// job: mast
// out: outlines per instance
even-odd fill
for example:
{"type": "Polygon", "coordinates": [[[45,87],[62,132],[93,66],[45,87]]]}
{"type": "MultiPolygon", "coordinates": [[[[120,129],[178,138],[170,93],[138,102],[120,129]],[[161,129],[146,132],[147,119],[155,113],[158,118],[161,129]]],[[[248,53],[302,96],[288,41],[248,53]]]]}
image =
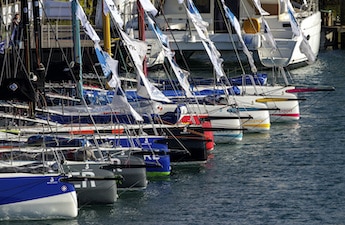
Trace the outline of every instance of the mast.
{"type": "Polygon", "coordinates": [[[41,61],[42,57],[41,35],[41,23],[39,11],[39,2],[38,0],[34,0],[33,3],[33,8],[34,28],[35,46],[36,62],[35,69],[38,76],[37,84],[37,88],[39,92],[44,92],[44,87],[45,79],[44,74],[45,76],[45,68],[41,61]]]}
{"type": "MultiPolygon", "coordinates": [[[[104,51],[111,55],[111,43],[110,26],[110,17],[109,12],[106,14],[104,14],[104,10],[101,11],[103,11],[102,15],[103,27],[103,31],[104,47],[104,51]]],[[[104,1],[102,1],[102,9],[104,9],[104,1]]]]}
{"type": "Polygon", "coordinates": [[[78,97],[82,98],[83,96],[83,89],[82,70],[82,57],[81,53],[80,34],[80,25],[78,20],[76,17],[76,13],[78,5],[78,4],[77,0],[72,0],[71,6],[72,10],[72,29],[73,33],[74,51],[74,61],[79,68],[78,67],[79,74],[77,86],[78,88],[78,97]]]}
{"type": "MultiPolygon", "coordinates": [[[[30,35],[30,25],[28,7],[28,1],[26,0],[22,0],[21,2],[21,6],[22,10],[21,15],[23,27],[23,32],[24,52],[24,60],[26,73],[28,74],[30,80],[33,80],[35,75],[31,72],[31,56],[30,35]]],[[[35,93],[35,101],[29,101],[28,104],[29,105],[28,116],[32,118],[35,117],[35,110],[37,97],[35,93]]]]}
{"type": "MultiPolygon", "coordinates": [[[[137,0],[138,18],[139,36],[139,40],[145,41],[146,40],[145,31],[145,15],[144,10],[140,2],[140,0],[137,0]]],[[[146,76],[147,76],[148,72],[147,71],[147,59],[145,55],[143,62],[143,71],[146,76]]]]}
{"type": "Polygon", "coordinates": [[[31,50],[30,41],[30,27],[28,11],[28,1],[26,0],[22,0],[21,3],[22,7],[22,11],[21,15],[23,27],[23,34],[24,52],[25,68],[28,73],[30,73],[31,69],[31,62],[30,57],[31,59],[30,48],[31,50]]]}

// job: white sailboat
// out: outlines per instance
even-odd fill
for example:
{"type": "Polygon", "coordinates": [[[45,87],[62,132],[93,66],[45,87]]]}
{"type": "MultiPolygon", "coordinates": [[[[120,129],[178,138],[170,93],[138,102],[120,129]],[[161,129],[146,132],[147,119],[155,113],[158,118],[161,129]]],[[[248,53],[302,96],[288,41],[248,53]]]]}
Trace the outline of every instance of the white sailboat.
{"type": "Polygon", "coordinates": [[[255,0],[255,5],[258,11],[260,11],[260,17],[254,17],[246,21],[245,31],[247,30],[249,34],[244,35],[250,39],[248,35],[257,36],[258,34],[262,36],[261,46],[257,48],[260,61],[265,67],[285,67],[289,65],[304,62],[311,63],[315,62],[319,50],[321,26],[321,14],[318,10],[318,3],[316,2],[304,0],[301,5],[295,2],[291,3],[290,0],[280,0],[277,5],[278,9],[274,9],[274,4],[266,1],[255,0]],[[267,11],[263,10],[265,6],[267,11]],[[253,30],[258,29],[256,32],[253,30]]]}
{"type": "MultiPolygon", "coordinates": [[[[223,86],[224,95],[223,96],[223,101],[218,103],[221,106],[214,106],[217,107],[224,107],[228,104],[227,112],[233,112],[238,110],[240,118],[246,118],[241,120],[241,125],[249,131],[265,131],[269,130],[270,126],[270,118],[268,110],[266,105],[253,101],[247,96],[237,96],[232,93],[225,87],[226,83],[222,84],[224,85],[219,86],[220,90],[223,86]]],[[[188,16],[192,22],[210,59],[214,69],[216,75],[216,79],[219,80],[226,77],[225,73],[222,67],[223,60],[221,56],[213,42],[209,37],[207,29],[206,28],[208,23],[204,21],[198,10],[192,1],[188,0],[186,4],[181,1],[183,4],[188,16]]],[[[250,61],[252,65],[253,72],[257,72],[253,61],[250,61]]],[[[212,109],[206,109],[208,110],[212,112],[212,109]]],[[[250,54],[248,50],[248,54],[250,54]]]]}
{"type": "MultiPolygon", "coordinates": [[[[273,57],[276,63],[284,63],[290,65],[307,61],[308,57],[299,49],[302,42],[302,38],[294,38],[287,7],[287,1],[283,0],[261,0],[261,5],[259,0],[238,0],[234,1],[227,0],[224,2],[228,5],[240,22],[242,30],[242,34],[249,49],[254,52],[256,61],[268,65],[273,57]],[[279,49],[273,52],[266,42],[266,32],[265,24],[268,24],[274,37],[277,41],[279,49]],[[266,14],[264,15],[256,8],[258,2],[266,14]]],[[[178,54],[182,51],[185,57],[196,53],[200,54],[204,49],[195,29],[191,24],[183,8],[179,6],[177,0],[171,1],[154,1],[155,5],[159,10],[160,14],[155,18],[157,25],[169,39],[171,48],[178,54]]],[[[224,24],[220,9],[221,5],[220,1],[208,1],[196,0],[195,5],[199,10],[205,21],[210,24],[207,28],[210,38],[220,52],[233,52],[234,48],[241,49],[241,45],[236,35],[229,36],[224,24]]],[[[291,1],[293,8],[292,12],[305,37],[315,56],[317,56],[320,44],[321,16],[318,6],[318,0],[291,1]]],[[[123,11],[125,28],[134,31],[133,34],[137,37],[136,29],[137,29],[135,6],[135,0],[131,0],[126,6],[126,10],[123,11]]],[[[152,58],[156,58],[161,50],[155,40],[154,34],[147,32],[146,39],[151,50],[152,58]]],[[[124,6],[118,2],[118,9],[124,9],[124,6]]],[[[163,63],[159,59],[157,63],[163,63]]]]}
{"type": "MultiPolygon", "coordinates": [[[[78,208],[76,192],[72,183],[67,182],[68,176],[61,167],[61,158],[57,157],[54,158],[54,166],[50,165],[43,161],[39,160],[32,164],[18,160],[12,157],[7,158],[3,153],[0,161],[0,216],[1,220],[25,220],[32,219],[36,220],[49,219],[68,219],[75,218],[78,214],[78,208]]],[[[1,100],[20,97],[31,103],[35,101],[34,95],[22,95],[15,91],[19,88],[26,88],[21,84],[28,83],[32,85],[27,72],[14,77],[14,71],[10,71],[13,73],[9,76],[1,76],[0,85],[1,89],[8,91],[0,96],[1,100]]],[[[28,1],[21,1],[22,21],[24,25],[24,40],[28,40],[27,31],[29,22],[28,9],[28,1]]],[[[1,153],[11,152],[11,146],[7,145],[5,150],[1,153]]],[[[28,54],[25,70],[30,71],[28,54]]],[[[24,45],[27,54],[29,47],[27,41],[24,45]]],[[[11,140],[6,140],[10,142],[16,139],[12,136],[11,140]]],[[[18,50],[14,45],[12,51],[18,50]]],[[[7,139],[8,135],[0,135],[7,139]]],[[[33,2],[38,5],[38,0],[33,2]]],[[[41,148],[41,153],[45,150],[41,148]]],[[[22,153],[20,156],[25,157],[22,153]]]]}
{"type": "MultiPolygon", "coordinates": [[[[242,129],[239,117],[233,110],[227,111],[226,106],[215,106],[211,104],[205,105],[201,105],[197,102],[189,102],[188,99],[193,100],[193,99],[197,100],[192,93],[188,79],[187,72],[182,70],[176,63],[173,58],[174,55],[170,48],[168,39],[155,24],[155,23],[150,17],[148,12],[150,8],[154,8],[154,6],[144,1],[140,1],[147,13],[146,14],[149,25],[156,35],[156,37],[163,50],[163,55],[167,60],[174,76],[178,81],[184,92],[183,96],[179,96],[181,101],[175,101],[174,104],[162,104],[162,109],[159,113],[164,119],[165,115],[173,112],[184,111],[180,115],[182,116],[173,122],[182,123],[180,122],[187,123],[186,117],[191,118],[195,118],[198,122],[201,120],[196,118],[199,116],[209,118],[213,131],[213,135],[215,139],[215,142],[220,142],[219,136],[222,136],[221,141],[229,142],[242,139],[242,129]],[[182,107],[177,104],[184,103],[182,107]],[[225,136],[227,136],[229,140],[226,140],[225,136]],[[183,98],[187,98],[185,102],[183,98]]],[[[188,123],[193,123],[193,119],[189,119],[188,123]]]]}

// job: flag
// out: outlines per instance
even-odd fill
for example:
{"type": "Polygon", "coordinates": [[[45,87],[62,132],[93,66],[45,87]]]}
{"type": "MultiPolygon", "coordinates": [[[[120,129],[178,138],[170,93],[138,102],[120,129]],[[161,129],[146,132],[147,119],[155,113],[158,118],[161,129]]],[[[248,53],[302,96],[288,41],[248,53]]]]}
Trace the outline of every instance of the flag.
{"type": "Polygon", "coordinates": [[[114,19],[121,29],[123,28],[124,23],[121,17],[119,12],[118,12],[117,8],[114,3],[113,0],[103,0],[104,5],[103,10],[104,15],[108,15],[106,14],[110,13],[113,19],[114,19]]]}
{"type": "Polygon", "coordinates": [[[261,16],[266,16],[271,14],[266,11],[261,7],[261,3],[260,0],[253,0],[254,5],[255,5],[259,12],[261,16]]]}
{"type": "Polygon", "coordinates": [[[150,1],[151,0],[140,0],[140,2],[144,10],[151,13],[154,16],[156,16],[158,12],[158,11],[150,1]]]}
{"type": "Polygon", "coordinates": [[[308,60],[308,64],[309,63],[315,62],[316,58],[316,56],[312,50],[310,44],[309,44],[307,39],[303,32],[294,15],[294,10],[292,5],[290,1],[288,0],[284,0],[287,7],[290,20],[290,22],[293,34],[294,34],[297,39],[301,39],[300,46],[299,46],[301,53],[305,54],[308,60]]]}
{"type": "MultiPolygon", "coordinates": [[[[145,75],[143,71],[143,60],[146,55],[147,47],[146,43],[142,41],[131,39],[123,30],[123,22],[119,13],[116,9],[112,1],[113,0],[104,0],[105,5],[110,12],[111,17],[115,20],[119,29],[119,33],[134,63],[137,73],[137,78],[138,82],[137,87],[137,91],[140,96],[154,100],[159,101],[171,102],[164,94],[151,83],[149,81],[145,75]]],[[[107,12],[109,11],[104,11],[107,12]]]]}
{"type": "Polygon", "coordinates": [[[273,50],[277,50],[277,44],[274,38],[268,25],[266,20],[263,17],[262,19],[264,27],[264,39],[265,37],[264,41],[265,41],[271,46],[273,50]]]}
{"type": "Polygon", "coordinates": [[[257,71],[257,69],[255,65],[252,53],[248,50],[242,37],[241,27],[239,22],[238,20],[228,7],[225,4],[224,0],[222,0],[222,2],[225,13],[226,16],[234,28],[237,34],[239,40],[242,46],[242,50],[245,54],[246,55],[251,68],[251,71],[254,73],[258,72],[257,71]]]}
{"type": "Polygon", "coordinates": [[[146,54],[147,47],[145,43],[141,41],[130,38],[124,31],[120,30],[120,33],[125,45],[126,45],[129,52],[134,62],[135,67],[137,72],[138,88],[138,94],[142,97],[147,98],[158,101],[171,102],[165,95],[148,80],[143,71],[143,58],[146,54]]]}
{"type": "Polygon", "coordinates": [[[264,26],[264,33],[263,37],[265,38],[262,40],[269,44],[271,46],[273,51],[277,50],[277,45],[275,40],[272,34],[268,24],[264,17],[270,15],[270,14],[261,7],[261,3],[260,0],[253,0],[254,4],[262,17],[262,22],[264,26]]]}
{"type": "Polygon", "coordinates": [[[190,86],[187,73],[180,68],[173,59],[174,54],[173,53],[170,48],[169,43],[168,37],[162,33],[162,32],[152,19],[148,16],[149,26],[152,30],[153,30],[161,44],[163,51],[164,56],[167,58],[172,69],[181,86],[184,90],[187,97],[191,97],[193,96],[190,90],[190,86]]]}
{"type": "Polygon", "coordinates": [[[94,46],[97,58],[101,66],[101,68],[105,77],[107,77],[111,74],[111,70],[106,63],[106,59],[104,58],[108,57],[104,54],[107,52],[104,52],[98,44],[95,44],[94,46]]]}
{"type": "Polygon", "coordinates": [[[127,33],[120,29],[119,31],[123,41],[127,48],[134,62],[138,67],[142,67],[144,58],[145,58],[147,50],[147,46],[146,42],[131,38],[127,33]]]}
{"type": "Polygon", "coordinates": [[[6,43],[5,41],[1,41],[0,44],[0,54],[4,54],[5,53],[5,49],[6,43]]]}
{"type": "Polygon", "coordinates": [[[121,82],[118,75],[118,61],[112,58],[107,52],[103,51],[99,45],[100,40],[97,34],[89,22],[83,10],[78,1],[77,0],[77,5],[76,16],[78,17],[82,24],[86,34],[93,40],[96,54],[97,58],[101,65],[102,70],[105,76],[105,77],[109,78],[108,85],[113,88],[114,88],[115,92],[113,98],[111,106],[123,113],[129,113],[133,116],[136,121],[143,121],[143,119],[132,107],[129,103],[121,87],[121,82]]]}
{"type": "Polygon", "coordinates": [[[218,80],[222,77],[226,75],[222,67],[223,59],[219,56],[221,56],[214,44],[210,39],[207,31],[208,23],[203,20],[199,12],[195,6],[192,0],[187,0],[188,2],[188,7],[184,6],[186,10],[188,16],[194,25],[195,28],[207,53],[213,66],[218,80]]]}
{"type": "Polygon", "coordinates": [[[120,86],[119,86],[115,88],[114,91],[113,99],[111,104],[112,108],[113,108],[120,111],[122,113],[127,114],[131,114],[137,122],[138,121],[144,121],[142,117],[138,114],[128,102],[127,97],[126,97],[124,92],[120,86]]]}
{"type": "Polygon", "coordinates": [[[303,35],[302,37],[302,41],[300,45],[300,51],[307,56],[308,59],[307,63],[312,63],[316,61],[316,56],[312,50],[310,45],[306,37],[303,35]]]}
{"type": "Polygon", "coordinates": [[[85,14],[83,9],[79,3],[80,2],[76,1],[77,3],[76,15],[80,21],[85,32],[90,38],[91,40],[95,42],[99,42],[100,40],[99,36],[97,34],[88,20],[85,14]]]}
{"type": "Polygon", "coordinates": [[[292,8],[288,7],[288,12],[290,20],[290,22],[293,34],[298,37],[299,36],[301,35],[300,29],[297,21],[294,15],[294,10],[292,8]]]}

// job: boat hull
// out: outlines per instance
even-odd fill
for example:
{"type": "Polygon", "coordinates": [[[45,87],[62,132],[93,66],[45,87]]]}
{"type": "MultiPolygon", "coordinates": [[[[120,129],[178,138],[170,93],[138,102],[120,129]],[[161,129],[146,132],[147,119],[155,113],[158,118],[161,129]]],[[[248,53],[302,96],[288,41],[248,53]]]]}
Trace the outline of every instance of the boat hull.
{"type": "Polygon", "coordinates": [[[145,162],[142,157],[140,157],[133,155],[120,155],[109,159],[113,162],[100,168],[111,171],[116,175],[121,176],[123,179],[117,183],[118,190],[139,190],[146,189],[148,181],[147,180],[146,167],[145,162]]]}
{"type": "MultiPolygon", "coordinates": [[[[270,19],[270,17],[266,18],[266,19],[270,26],[272,25],[272,33],[275,38],[275,41],[277,46],[277,50],[272,50],[272,46],[267,43],[263,42],[261,47],[257,49],[257,52],[261,63],[266,67],[285,67],[289,65],[296,64],[304,62],[308,60],[307,56],[301,52],[300,48],[302,40],[302,38],[291,38],[292,34],[291,29],[283,32],[281,31],[281,27],[283,22],[281,22],[275,18],[270,19]],[[288,32],[291,35],[287,35],[288,32]]],[[[302,20],[300,25],[304,35],[308,38],[308,42],[310,46],[313,53],[317,56],[319,51],[321,30],[321,12],[316,12],[312,15],[307,17],[302,20]]]]}
{"type": "Polygon", "coordinates": [[[53,175],[41,175],[15,174],[15,176],[12,174],[2,173],[0,176],[0,183],[2,184],[0,190],[0,216],[1,220],[29,220],[52,219],[64,219],[73,218],[78,215],[78,210],[76,191],[71,183],[63,182],[60,180],[64,177],[53,175]]]}
{"type": "Polygon", "coordinates": [[[66,171],[69,170],[73,176],[78,177],[85,177],[85,179],[76,181],[71,181],[75,188],[77,193],[78,202],[80,205],[91,204],[111,204],[116,202],[118,196],[117,193],[117,184],[114,173],[110,171],[99,168],[104,165],[104,163],[92,162],[76,162],[66,161],[63,166],[66,171]],[[92,178],[100,178],[94,181],[92,178]]]}
{"type": "MultiPolygon", "coordinates": [[[[199,162],[203,162],[207,161],[208,157],[207,143],[212,140],[207,139],[204,135],[204,129],[200,126],[196,127],[186,127],[189,129],[185,129],[180,127],[171,127],[164,131],[162,129],[161,132],[166,132],[166,139],[157,141],[160,143],[166,143],[168,146],[171,163],[183,162],[187,163],[199,162]]],[[[148,133],[154,132],[151,128],[144,131],[148,133]]]]}

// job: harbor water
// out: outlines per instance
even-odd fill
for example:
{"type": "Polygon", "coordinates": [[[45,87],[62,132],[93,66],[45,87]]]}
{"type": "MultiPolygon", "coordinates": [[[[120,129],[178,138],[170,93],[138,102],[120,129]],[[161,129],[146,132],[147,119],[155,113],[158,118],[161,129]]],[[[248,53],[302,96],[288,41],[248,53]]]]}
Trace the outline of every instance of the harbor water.
{"type": "MultiPolygon", "coordinates": [[[[189,166],[173,166],[170,179],[150,181],[146,190],[120,193],[116,203],[105,206],[80,206],[78,218],[71,220],[25,221],[25,224],[57,224],[61,225],[94,224],[138,224],[142,225],[205,224],[317,224],[345,224],[345,72],[345,51],[321,51],[316,63],[290,71],[295,83],[313,86],[334,86],[337,90],[330,92],[301,93],[298,97],[307,99],[300,102],[301,119],[293,123],[272,124],[271,130],[266,133],[245,134],[242,141],[236,144],[216,145],[209,161],[205,164],[189,166]]],[[[23,220],[19,222],[4,222],[0,224],[23,224],[23,220]]],[[[193,65],[191,69],[199,69],[193,65]]]]}

